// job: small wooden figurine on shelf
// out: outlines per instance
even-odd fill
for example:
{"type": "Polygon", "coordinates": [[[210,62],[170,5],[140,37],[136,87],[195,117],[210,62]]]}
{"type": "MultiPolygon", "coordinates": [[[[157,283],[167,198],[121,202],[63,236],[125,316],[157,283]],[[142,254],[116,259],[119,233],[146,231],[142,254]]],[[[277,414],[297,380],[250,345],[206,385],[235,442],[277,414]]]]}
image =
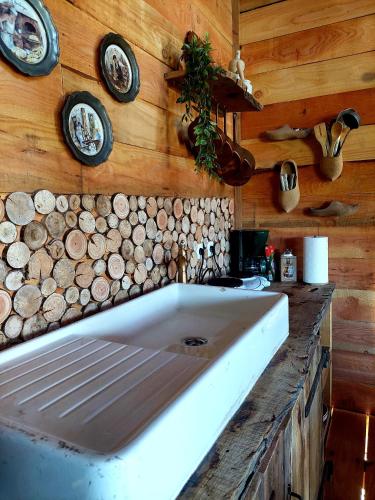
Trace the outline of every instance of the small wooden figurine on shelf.
{"type": "Polygon", "coordinates": [[[246,79],[244,74],[245,70],[245,62],[241,59],[240,50],[237,50],[235,56],[230,62],[228,67],[229,71],[237,75],[237,79],[240,79],[244,84],[247,90],[247,92],[251,94],[253,90],[253,87],[250,81],[251,80],[246,79]]]}

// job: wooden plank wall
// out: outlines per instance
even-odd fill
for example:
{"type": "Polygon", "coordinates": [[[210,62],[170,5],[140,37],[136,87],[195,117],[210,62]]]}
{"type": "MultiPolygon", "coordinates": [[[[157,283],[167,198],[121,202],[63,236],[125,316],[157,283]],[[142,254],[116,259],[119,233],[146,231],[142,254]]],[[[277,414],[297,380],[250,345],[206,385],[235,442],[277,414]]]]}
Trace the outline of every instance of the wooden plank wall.
{"type": "Polygon", "coordinates": [[[231,0],[110,0],[45,0],[59,32],[61,54],[59,63],[50,76],[39,78],[26,77],[18,73],[1,58],[0,63],[0,137],[1,151],[0,174],[0,192],[25,191],[47,188],[54,192],[111,193],[122,191],[128,194],[206,196],[232,196],[233,190],[208,180],[206,176],[197,177],[194,172],[194,161],[188,154],[184,145],[179,142],[177,131],[183,107],[175,103],[177,95],[164,81],[163,74],[176,66],[185,32],[192,29],[200,35],[209,32],[215,50],[214,58],[226,67],[232,55],[232,11],[231,0]],[[73,158],[63,141],[60,126],[60,111],[66,94],[78,90],[88,90],[101,99],[112,120],[115,141],[113,151],[108,161],[97,168],[83,166],[73,158]],[[139,64],[141,77],[141,91],[135,102],[121,105],[109,95],[100,78],[98,67],[98,49],[101,39],[109,32],[118,32],[131,44],[139,64]]]}
{"type": "Polygon", "coordinates": [[[258,167],[271,167],[280,160],[293,157],[303,168],[299,168],[301,195],[300,205],[290,214],[281,213],[277,204],[278,177],[275,171],[255,176],[242,190],[242,221],[245,228],[265,227],[271,230],[271,239],[280,250],[292,247],[299,257],[300,269],[302,262],[302,236],[315,234],[328,235],[330,239],[330,279],[338,284],[333,307],[334,320],[333,324],[334,406],[345,409],[375,413],[375,155],[375,2],[367,0],[317,0],[308,4],[299,0],[288,0],[240,14],[240,40],[243,47],[242,54],[247,63],[247,74],[254,84],[255,95],[266,105],[262,113],[242,116],[242,143],[255,154],[258,167]],[[321,177],[318,166],[320,152],[313,138],[275,143],[263,140],[262,133],[287,123],[293,127],[311,127],[323,120],[327,121],[335,117],[338,111],[350,107],[357,108],[362,118],[362,127],[350,137],[344,150],[344,174],[333,183],[321,177]],[[308,213],[308,207],[318,207],[331,200],[361,204],[358,211],[354,216],[338,219],[312,218],[308,213]]]}

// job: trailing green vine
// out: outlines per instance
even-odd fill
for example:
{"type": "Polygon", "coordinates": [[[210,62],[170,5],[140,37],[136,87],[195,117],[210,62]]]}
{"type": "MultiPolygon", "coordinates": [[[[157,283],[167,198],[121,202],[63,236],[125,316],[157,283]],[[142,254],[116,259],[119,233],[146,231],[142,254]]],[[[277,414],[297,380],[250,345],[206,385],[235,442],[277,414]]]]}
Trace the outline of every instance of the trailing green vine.
{"type": "Polygon", "coordinates": [[[185,104],[185,112],[183,116],[183,120],[188,121],[194,119],[193,110],[197,111],[198,115],[198,119],[194,131],[196,140],[195,145],[198,151],[195,160],[197,170],[205,169],[209,175],[218,178],[216,171],[217,165],[217,157],[214,142],[218,136],[215,122],[211,121],[212,97],[211,86],[211,82],[217,79],[218,75],[224,71],[220,66],[214,65],[211,56],[212,47],[207,33],[204,40],[199,39],[195,34],[188,35],[182,48],[182,58],[186,64],[186,71],[181,90],[181,94],[176,102],[185,104]]]}

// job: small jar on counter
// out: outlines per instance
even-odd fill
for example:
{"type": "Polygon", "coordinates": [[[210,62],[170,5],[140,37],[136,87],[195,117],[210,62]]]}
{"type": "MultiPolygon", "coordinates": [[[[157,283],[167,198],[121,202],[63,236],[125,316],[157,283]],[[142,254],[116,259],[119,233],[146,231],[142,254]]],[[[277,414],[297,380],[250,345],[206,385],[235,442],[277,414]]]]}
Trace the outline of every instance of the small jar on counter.
{"type": "Polygon", "coordinates": [[[280,272],[281,282],[297,282],[297,257],[293,255],[291,250],[287,249],[281,254],[280,263],[280,272]]]}

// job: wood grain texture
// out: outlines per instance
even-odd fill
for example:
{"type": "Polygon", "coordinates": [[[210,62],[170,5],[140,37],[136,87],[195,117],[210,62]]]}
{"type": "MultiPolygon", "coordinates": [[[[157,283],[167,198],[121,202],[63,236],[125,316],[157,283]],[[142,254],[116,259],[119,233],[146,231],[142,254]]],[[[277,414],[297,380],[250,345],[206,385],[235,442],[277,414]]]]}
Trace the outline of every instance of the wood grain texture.
{"type": "Polygon", "coordinates": [[[324,26],[330,24],[375,13],[375,8],[374,3],[370,0],[332,0],[328,3],[324,0],[316,0],[306,8],[306,5],[299,0],[289,0],[286,2],[282,2],[249,12],[243,13],[240,20],[241,25],[240,38],[241,45],[256,41],[269,39],[291,33],[299,32],[320,26],[324,26]]]}
{"type": "MultiPolygon", "coordinates": [[[[193,182],[194,163],[179,138],[182,107],[176,104],[178,93],[170,89],[163,74],[177,65],[185,32],[192,28],[202,33],[206,31],[212,32],[212,44],[225,66],[232,55],[232,33],[231,0],[195,0],[192,4],[184,0],[177,5],[173,2],[134,0],[118,0],[104,4],[98,1],[79,0],[73,2],[66,0],[46,0],[60,35],[60,62],[48,78],[25,78],[2,60],[0,65],[1,83],[0,139],[2,143],[2,165],[0,169],[0,182],[3,193],[17,190],[30,191],[48,189],[55,192],[84,193],[83,166],[71,156],[61,133],[60,112],[65,96],[73,91],[85,89],[97,96],[105,106],[113,124],[115,142],[113,153],[103,167],[106,175],[97,176],[95,191],[114,193],[118,190],[116,176],[119,165],[135,165],[130,161],[131,153],[121,145],[139,147],[136,159],[142,163],[144,150],[147,163],[148,151],[163,153],[162,159],[157,155],[149,162],[158,165],[165,179],[170,173],[170,164],[179,163],[179,178],[170,176],[170,192],[181,194],[190,192],[184,181],[187,174],[189,186],[196,185],[190,195],[212,195],[224,190],[208,180],[200,184],[202,188],[199,193],[197,179],[193,182]],[[103,36],[111,31],[122,34],[134,51],[140,69],[141,89],[136,101],[125,106],[111,97],[102,81],[99,68],[98,49],[103,36]]],[[[134,193],[141,194],[145,185],[150,189],[155,179],[148,169],[144,170],[140,183],[125,166],[126,174],[121,176],[126,187],[128,179],[134,193]]],[[[156,186],[153,190],[154,194],[165,193],[156,186]]]]}
{"type": "Polygon", "coordinates": [[[264,132],[268,130],[274,130],[285,124],[289,124],[292,128],[311,128],[316,124],[323,122],[330,122],[331,119],[335,118],[340,110],[352,107],[357,110],[361,117],[361,125],[370,125],[375,123],[375,110],[373,106],[369,106],[369,103],[375,102],[375,88],[339,93],[332,95],[315,97],[288,102],[273,104],[266,106],[261,113],[252,114],[251,116],[245,113],[241,114],[241,134],[242,140],[254,138],[263,136],[264,132]]]}
{"type": "MultiPolygon", "coordinates": [[[[310,137],[306,139],[297,139],[281,141],[272,141],[256,139],[249,139],[241,142],[242,147],[249,150],[255,158],[256,164],[256,168],[271,168],[277,163],[285,159],[290,158],[294,159],[298,165],[313,165],[319,163],[322,156],[321,147],[314,137],[310,137]]],[[[375,125],[368,125],[351,132],[346,141],[343,150],[343,154],[344,162],[375,159],[374,140],[375,142],[375,125]]]]}
{"type": "Polygon", "coordinates": [[[90,79],[83,79],[81,75],[63,68],[62,73],[64,90],[68,93],[79,91],[83,86],[88,91],[99,98],[111,117],[112,124],[115,141],[120,143],[134,145],[142,148],[160,151],[169,154],[185,157],[190,156],[184,143],[179,142],[178,130],[184,110],[183,106],[174,106],[179,112],[169,112],[144,101],[138,99],[126,105],[126,112],[119,112],[119,105],[106,91],[98,81],[90,79]]]}
{"type": "Polygon", "coordinates": [[[89,193],[96,193],[99,184],[101,193],[113,193],[119,190],[123,190],[130,194],[159,195],[179,195],[198,196],[203,193],[209,193],[213,196],[220,196],[232,192],[232,188],[211,180],[204,174],[197,176],[194,171],[194,159],[180,157],[119,143],[112,153],[110,161],[93,169],[89,167],[82,167],[83,181],[83,191],[89,193]]]}
{"type": "Polygon", "coordinates": [[[247,66],[247,70],[250,75],[283,69],[347,56],[375,50],[375,34],[373,28],[375,24],[375,14],[311,29],[303,32],[303,37],[299,32],[268,40],[248,44],[242,47],[241,56],[247,66]]]}
{"type": "Polygon", "coordinates": [[[333,375],[335,379],[349,380],[352,382],[359,383],[371,386],[375,386],[375,355],[338,350],[334,350],[333,361],[333,375]]]}
{"type": "Polygon", "coordinates": [[[371,415],[375,415],[375,387],[359,383],[354,382],[349,379],[334,379],[333,384],[333,404],[336,408],[340,408],[353,411],[360,413],[366,413],[371,415]]]}
{"type": "MultiPolygon", "coordinates": [[[[299,180],[301,192],[301,198],[298,207],[289,214],[283,213],[279,206],[278,199],[278,176],[276,172],[271,172],[253,176],[249,183],[242,188],[243,197],[242,202],[242,208],[244,227],[289,227],[335,227],[340,226],[348,228],[355,226],[355,231],[359,230],[360,240],[364,241],[365,226],[373,226],[375,221],[372,214],[375,207],[374,195],[375,191],[375,162],[349,162],[344,164],[343,175],[334,184],[322,178],[317,167],[299,168],[299,180]],[[359,203],[360,207],[356,214],[344,217],[314,217],[309,214],[308,207],[319,207],[333,199],[337,199],[345,203],[359,203]],[[363,226],[362,231],[356,226],[363,226]]],[[[365,253],[371,255],[372,244],[368,246],[369,250],[360,250],[360,245],[352,244],[352,254],[365,253]]],[[[348,247],[353,240],[348,239],[342,250],[348,252],[348,247]]],[[[332,251],[334,256],[340,257],[339,249],[332,251]]],[[[341,233],[341,241],[344,239],[344,228],[341,233]]],[[[369,229],[369,236],[373,229],[369,229]]]]}
{"type": "Polygon", "coordinates": [[[273,4],[285,0],[239,0],[239,4],[240,10],[241,13],[258,8],[273,4]]]}
{"type": "Polygon", "coordinates": [[[326,453],[327,459],[333,461],[333,474],[331,480],[325,483],[324,494],[324,500],[333,500],[341,498],[348,498],[356,499],[361,497],[361,490],[363,482],[365,442],[366,416],[351,412],[335,410],[333,414],[331,426],[328,439],[326,453]]]}
{"type": "MultiPolygon", "coordinates": [[[[100,80],[98,61],[98,51],[101,40],[109,31],[104,22],[99,22],[91,16],[66,0],[63,0],[63,9],[60,0],[49,0],[47,4],[52,14],[60,33],[61,55],[60,61],[63,66],[95,79],[100,80]],[[78,40],[75,44],[70,43],[72,39],[78,40]],[[84,32],[81,27],[85,26],[84,32]]],[[[134,44],[130,44],[135,54],[140,70],[142,81],[139,97],[166,110],[169,102],[169,92],[163,74],[168,71],[169,67],[134,44]]]]}
{"type": "Polygon", "coordinates": [[[292,101],[305,98],[334,94],[347,91],[358,90],[375,87],[375,74],[374,51],[328,60],[320,61],[315,63],[253,75],[251,79],[253,84],[254,96],[264,104],[270,104],[279,102],[292,101]]]}
{"type": "Polygon", "coordinates": [[[335,290],[334,307],[333,311],[335,318],[342,320],[358,321],[359,320],[372,323],[375,322],[375,295],[374,291],[356,290],[351,290],[347,289],[341,290],[335,290]]]}

